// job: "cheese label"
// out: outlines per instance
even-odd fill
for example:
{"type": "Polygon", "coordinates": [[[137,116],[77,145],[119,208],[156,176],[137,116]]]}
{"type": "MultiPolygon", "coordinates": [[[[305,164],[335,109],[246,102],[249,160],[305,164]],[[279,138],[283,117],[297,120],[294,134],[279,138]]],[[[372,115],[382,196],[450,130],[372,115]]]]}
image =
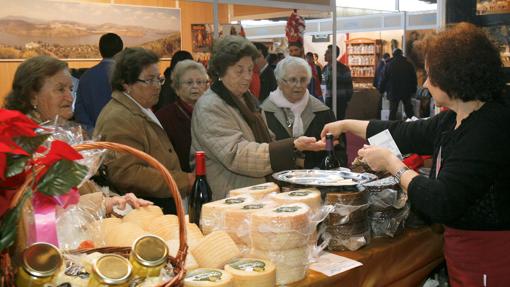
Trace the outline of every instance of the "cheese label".
{"type": "Polygon", "coordinates": [[[257,260],[239,260],[237,261],[229,264],[231,267],[240,270],[250,272],[261,272],[265,271],[266,264],[264,262],[257,260]]]}
{"type": "Polygon", "coordinates": [[[260,209],[264,207],[264,204],[248,204],[246,205],[245,205],[241,208],[244,209],[260,209]]]}
{"type": "Polygon", "coordinates": [[[263,185],[259,185],[250,187],[250,190],[262,190],[267,188],[270,186],[267,184],[261,184],[263,185]]]}
{"type": "Polygon", "coordinates": [[[214,282],[218,281],[222,279],[222,273],[218,271],[209,269],[204,269],[197,272],[193,272],[189,274],[186,278],[187,280],[196,281],[205,281],[214,282]]]}
{"type": "Polygon", "coordinates": [[[294,196],[298,197],[303,196],[307,196],[311,193],[307,191],[292,191],[294,192],[290,192],[289,195],[290,196],[294,196]]]}
{"type": "Polygon", "coordinates": [[[237,197],[239,198],[233,198],[225,199],[224,203],[227,204],[237,204],[245,202],[246,199],[241,197],[237,197]]]}
{"type": "Polygon", "coordinates": [[[274,212],[281,213],[289,213],[298,211],[298,210],[302,208],[299,206],[282,206],[274,210],[274,212]]]}

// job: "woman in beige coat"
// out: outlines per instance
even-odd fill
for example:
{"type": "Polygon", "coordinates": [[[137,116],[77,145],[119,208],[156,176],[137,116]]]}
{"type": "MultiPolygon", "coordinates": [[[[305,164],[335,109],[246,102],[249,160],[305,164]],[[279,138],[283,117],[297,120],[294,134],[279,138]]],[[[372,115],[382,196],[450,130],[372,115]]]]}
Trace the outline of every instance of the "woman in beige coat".
{"type": "MultiPolygon", "coordinates": [[[[136,148],[154,157],[169,170],[176,182],[182,194],[188,190],[188,178],[186,173],[182,172],[177,155],[158,119],[150,109],[158,100],[161,86],[164,82],[164,78],[160,76],[158,64],[159,60],[158,56],[151,51],[140,48],[127,48],[115,56],[116,62],[112,78],[112,86],[113,90],[112,99],[103,109],[98,118],[94,134],[102,140],[120,143],[136,148]]],[[[151,167],[145,162],[128,154],[115,153],[112,160],[106,162],[108,178],[116,190],[121,193],[131,192],[142,198],[149,200],[161,207],[165,213],[175,213],[175,204],[170,197],[170,193],[163,179],[157,170],[151,167]]]]}

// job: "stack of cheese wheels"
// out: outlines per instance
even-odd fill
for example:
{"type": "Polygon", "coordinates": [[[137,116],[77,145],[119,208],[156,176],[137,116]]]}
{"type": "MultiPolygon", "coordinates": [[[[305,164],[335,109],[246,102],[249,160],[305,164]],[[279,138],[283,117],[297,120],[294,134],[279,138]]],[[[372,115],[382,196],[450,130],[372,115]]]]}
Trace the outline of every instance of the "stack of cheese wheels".
{"type": "Polygon", "coordinates": [[[188,273],[187,274],[184,280],[184,287],[234,287],[232,277],[228,272],[219,269],[209,268],[200,268],[195,270],[188,273]]]}
{"type": "Polygon", "coordinates": [[[250,231],[251,219],[252,214],[258,212],[271,209],[275,205],[268,202],[259,202],[257,203],[253,203],[247,204],[226,210],[224,216],[224,229],[238,245],[250,245],[251,243],[250,237],[249,235],[250,231]]]}
{"type": "MultiPolygon", "coordinates": [[[[178,239],[173,239],[171,240],[167,240],[166,243],[168,247],[169,251],[169,254],[174,257],[176,257],[179,247],[180,243],[178,239]]],[[[185,265],[185,269],[189,271],[199,268],[198,264],[195,259],[191,253],[188,253],[186,257],[185,265]]]]}
{"type": "Polygon", "coordinates": [[[303,246],[307,242],[309,237],[313,230],[310,230],[310,209],[306,204],[300,203],[295,203],[278,206],[274,208],[253,213],[251,219],[250,234],[252,242],[254,248],[266,250],[272,250],[289,249],[303,246]]]}
{"type": "Polygon", "coordinates": [[[123,222],[129,222],[134,223],[143,228],[152,221],[152,219],[156,217],[163,216],[163,213],[160,207],[154,205],[150,205],[148,206],[142,207],[135,209],[130,212],[123,218],[123,222]]]}
{"type": "Polygon", "coordinates": [[[310,254],[311,246],[306,245],[297,248],[278,250],[268,250],[252,249],[250,255],[270,261],[276,265],[276,285],[286,285],[303,279],[306,275],[310,254]]]}
{"type": "Polygon", "coordinates": [[[200,223],[202,231],[206,235],[216,230],[223,230],[223,217],[226,210],[239,207],[253,202],[254,201],[253,197],[246,195],[239,195],[216,201],[205,204],[202,206],[200,223]]]}
{"type": "Polygon", "coordinates": [[[200,267],[209,268],[221,268],[230,260],[240,257],[241,253],[238,247],[226,232],[222,231],[214,231],[202,239],[198,244],[191,248],[191,252],[200,267]]]}
{"type": "Polygon", "coordinates": [[[231,190],[230,189],[229,196],[232,196],[249,195],[251,196],[257,200],[259,200],[263,198],[269,194],[273,192],[278,192],[280,191],[279,186],[272,182],[267,182],[269,183],[265,183],[247,187],[231,190]]]}
{"type": "Polygon", "coordinates": [[[276,272],[275,265],[271,262],[267,260],[248,258],[242,258],[229,263],[224,267],[225,271],[232,275],[233,279],[234,287],[272,287],[276,285],[276,272]]]}
{"type": "Polygon", "coordinates": [[[252,222],[250,230],[250,234],[252,245],[252,253],[261,258],[271,260],[276,266],[276,276],[278,284],[286,284],[298,281],[304,278],[307,269],[308,257],[309,239],[315,230],[310,222],[310,207],[303,203],[293,203],[279,206],[266,211],[263,211],[252,214],[252,222]]]}
{"type": "Polygon", "coordinates": [[[279,193],[275,193],[270,195],[270,199],[279,204],[284,204],[295,203],[299,202],[307,204],[311,208],[312,212],[316,211],[320,208],[321,204],[321,194],[319,190],[315,188],[308,188],[304,189],[300,189],[287,192],[279,193]]]}

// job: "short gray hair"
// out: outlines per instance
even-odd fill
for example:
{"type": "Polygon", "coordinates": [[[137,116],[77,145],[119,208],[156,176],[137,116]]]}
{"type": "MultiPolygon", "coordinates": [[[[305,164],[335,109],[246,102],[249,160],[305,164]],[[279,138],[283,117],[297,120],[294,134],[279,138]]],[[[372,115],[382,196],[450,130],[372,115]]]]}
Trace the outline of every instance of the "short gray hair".
{"type": "Polygon", "coordinates": [[[208,79],[208,75],[207,72],[205,68],[202,64],[197,62],[193,60],[183,60],[176,64],[173,71],[172,70],[171,79],[171,85],[174,90],[176,90],[180,88],[181,84],[181,79],[184,73],[190,70],[196,70],[200,72],[204,77],[206,79],[208,79]]]}
{"type": "Polygon", "coordinates": [[[277,81],[281,81],[285,76],[287,72],[288,67],[290,66],[297,65],[302,66],[306,69],[307,75],[308,80],[311,80],[312,76],[312,72],[309,63],[307,62],[303,59],[298,57],[288,56],[287,56],[279,62],[278,63],[274,71],[277,81]]]}

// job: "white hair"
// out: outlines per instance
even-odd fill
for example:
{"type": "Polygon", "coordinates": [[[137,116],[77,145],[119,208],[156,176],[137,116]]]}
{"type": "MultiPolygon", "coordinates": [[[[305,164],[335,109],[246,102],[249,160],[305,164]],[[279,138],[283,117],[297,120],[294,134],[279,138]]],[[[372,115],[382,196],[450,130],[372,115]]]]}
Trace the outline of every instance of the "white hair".
{"type": "Polygon", "coordinates": [[[197,62],[193,60],[185,59],[187,60],[183,60],[176,64],[171,74],[172,86],[172,88],[176,90],[180,88],[181,84],[181,82],[180,84],[181,78],[184,74],[186,72],[190,70],[196,70],[200,72],[204,78],[204,79],[208,79],[208,75],[206,70],[204,66],[200,63],[197,62]]]}
{"type": "Polygon", "coordinates": [[[307,77],[308,81],[312,79],[312,73],[311,68],[308,62],[306,62],[303,58],[290,56],[287,56],[279,62],[278,63],[275,69],[274,74],[275,72],[275,77],[279,82],[283,79],[284,79],[290,66],[294,66],[296,65],[301,66],[305,68],[307,73],[307,77]]]}

